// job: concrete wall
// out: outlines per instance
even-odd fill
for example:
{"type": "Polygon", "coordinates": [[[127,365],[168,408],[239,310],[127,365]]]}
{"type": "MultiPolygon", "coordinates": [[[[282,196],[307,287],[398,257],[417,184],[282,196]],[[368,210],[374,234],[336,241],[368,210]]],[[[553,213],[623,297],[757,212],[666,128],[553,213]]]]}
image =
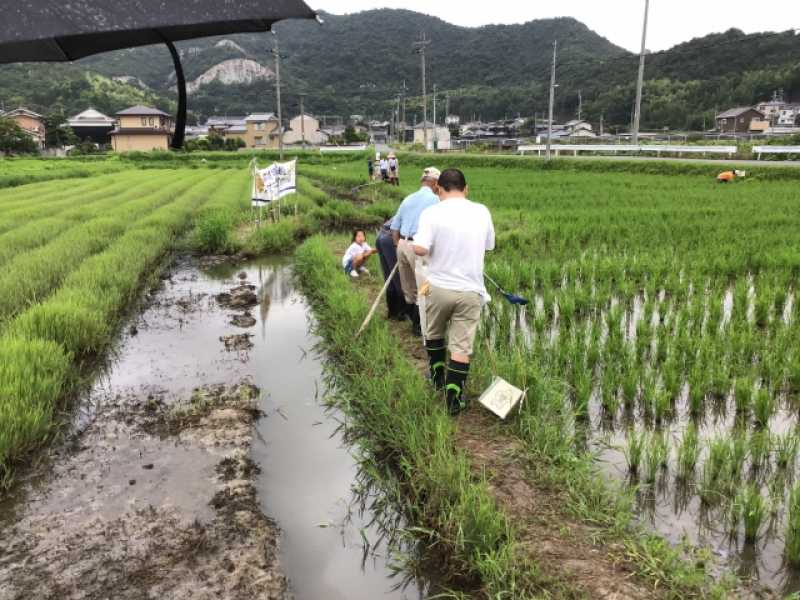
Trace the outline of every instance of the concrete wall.
{"type": "Polygon", "coordinates": [[[156,150],[163,150],[165,151],[169,149],[169,136],[165,133],[161,135],[148,135],[126,134],[112,136],[112,146],[115,152],[123,152],[140,151],[144,152],[156,150]]]}

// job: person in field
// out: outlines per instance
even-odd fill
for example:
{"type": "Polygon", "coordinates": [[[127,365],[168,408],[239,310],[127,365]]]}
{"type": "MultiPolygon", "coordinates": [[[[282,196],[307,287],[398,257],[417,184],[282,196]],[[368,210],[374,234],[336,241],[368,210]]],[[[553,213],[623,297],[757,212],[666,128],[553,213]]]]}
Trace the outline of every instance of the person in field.
{"type": "MultiPolygon", "coordinates": [[[[375,244],[378,251],[381,267],[385,281],[391,275],[397,263],[397,250],[395,246],[391,230],[391,218],[382,227],[379,233],[375,244]]],[[[389,318],[400,321],[404,319],[406,315],[405,301],[399,273],[395,272],[386,294],[386,298],[389,318]]]]}
{"type": "Polygon", "coordinates": [[[428,279],[419,292],[426,297],[426,341],[432,382],[438,390],[445,390],[447,407],[454,416],[466,408],[465,386],[473,353],[473,347],[482,308],[490,299],[484,284],[484,265],[485,253],[495,248],[495,233],[491,215],[486,206],[467,200],[468,188],[464,174],[458,169],[448,169],[438,177],[439,203],[424,210],[420,216],[418,229],[414,237],[414,251],[419,256],[428,258],[428,279]],[[448,349],[450,354],[449,364],[445,361],[448,349]]]}
{"type": "Polygon", "coordinates": [[[717,183],[731,183],[735,182],[738,178],[743,178],[747,175],[744,171],[734,170],[730,170],[719,174],[717,178],[717,183]]]}
{"type": "Polygon", "coordinates": [[[429,167],[422,173],[420,189],[404,199],[392,221],[391,228],[397,250],[401,283],[407,307],[407,313],[411,320],[413,333],[418,336],[422,335],[417,294],[418,290],[415,271],[417,258],[413,246],[418,227],[420,216],[425,209],[438,204],[437,187],[440,171],[434,167],[429,167]]]}
{"type": "Polygon", "coordinates": [[[388,156],[389,177],[389,181],[391,185],[399,186],[399,163],[396,155],[393,153],[388,156]]]}
{"type": "Polygon", "coordinates": [[[374,177],[374,166],[372,156],[368,157],[368,181],[373,181],[374,177]]]}
{"type": "Polygon", "coordinates": [[[371,248],[366,242],[366,234],[364,230],[357,230],[353,232],[352,243],[343,256],[342,263],[345,273],[353,278],[358,278],[360,274],[369,275],[369,271],[366,269],[365,264],[368,258],[377,253],[377,251],[371,248]]]}
{"type": "Polygon", "coordinates": [[[380,169],[381,177],[382,181],[387,182],[389,181],[389,163],[388,159],[384,157],[380,162],[380,169]]]}

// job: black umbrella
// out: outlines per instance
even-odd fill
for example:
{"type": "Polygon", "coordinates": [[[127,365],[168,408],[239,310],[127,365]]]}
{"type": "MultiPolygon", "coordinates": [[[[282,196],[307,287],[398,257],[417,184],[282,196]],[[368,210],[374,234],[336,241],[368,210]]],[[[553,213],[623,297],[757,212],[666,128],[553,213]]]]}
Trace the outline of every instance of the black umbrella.
{"type": "Polygon", "coordinates": [[[50,0],[23,0],[2,8],[0,23],[0,63],[36,61],[71,61],[102,52],[165,42],[172,56],[178,81],[179,101],[173,147],[180,148],[183,144],[186,116],[186,86],[179,55],[173,42],[195,38],[238,33],[268,31],[275,22],[290,18],[314,19],[318,15],[301,0],[123,0],[119,2],[104,0],[72,0],[61,2],[50,0]]]}

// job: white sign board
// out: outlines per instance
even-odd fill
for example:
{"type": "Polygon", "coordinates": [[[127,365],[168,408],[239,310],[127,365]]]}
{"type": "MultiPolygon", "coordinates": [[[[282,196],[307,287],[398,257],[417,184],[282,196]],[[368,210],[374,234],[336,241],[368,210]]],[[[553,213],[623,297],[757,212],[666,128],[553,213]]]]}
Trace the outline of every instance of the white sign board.
{"type": "Polygon", "coordinates": [[[296,161],[281,163],[275,163],[264,169],[253,169],[253,185],[252,202],[253,206],[263,206],[296,192],[296,161]]]}
{"type": "Polygon", "coordinates": [[[509,414],[521,401],[525,392],[515,387],[501,378],[496,377],[493,382],[480,398],[479,403],[503,420],[505,420],[509,414]]]}

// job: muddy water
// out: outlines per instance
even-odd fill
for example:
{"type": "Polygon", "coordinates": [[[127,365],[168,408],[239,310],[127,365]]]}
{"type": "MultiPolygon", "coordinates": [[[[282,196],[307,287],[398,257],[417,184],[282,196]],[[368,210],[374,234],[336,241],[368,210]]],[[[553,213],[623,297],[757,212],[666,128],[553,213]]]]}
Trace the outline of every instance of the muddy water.
{"type": "Polygon", "coordinates": [[[327,414],[321,403],[324,392],[321,357],[313,350],[319,340],[310,332],[309,308],[294,288],[291,267],[286,261],[267,260],[240,266],[221,265],[204,270],[188,264],[179,269],[168,283],[172,295],[187,299],[200,299],[202,311],[169,308],[181,322],[178,333],[146,319],[125,351],[130,367],[117,383],[124,385],[147,379],[179,396],[202,381],[236,381],[247,377],[264,392],[260,405],[267,417],[260,420],[251,458],[263,469],[256,486],[265,514],[276,520],[281,529],[282,564],[295,599],[400,599],[421,597],[419,590],[395,590],[385,556],[373,550],[364,562],[362,534],[373,542],[379,535],[366,526],[371,515],[360,516],[353,509],[351,486],[357,473],[354,460],[336,432],[336,414],[327,414]],[[244,328],[231,324],[231,317],[244,311],[223,309],[212,298],[241,283],[240,274],[246,274],[246,282],[255,286],[259,304],[248,311],[256,320],[254,327],[244,328]],[[219,338],[231,335],[250,335],[251,349],[227,351],[219,338]]]}
{"type": "MultiPolygon", "coordinates": [[[[221,265],[202,267],[190,258],[177,262],[159,290],[151,294],[146,310],[133,321],[109,368],[80,405],[75,428],[85,432],[81,443],[95,455],[91,434],[105,406],[127,397],[153,398],[168,406],[190,397],[195,387],[249,381],[261,389],[260,407],[265,415],[258,423],[256,435],[250,447],[251,457],[262,469],[254,484],[264,513],[276,521],[281,530],[281,568],[289,580],[290,596],[299,600],[334,599],[411,599],[425,596],[419,588],[397,590],[381,548],[364,553],[364,539],[374,542],[380,535],[368,526],[372,516],[351,509],[355,501],[351,489],[356,473],[355,461],[336,432],[337,418],[323,409],[322,358],[313,350],[318,341],[310,331],[309,308],[294,290],[291,266],[285,261],[268,260],[239,266],[221,265]],[[224,307],[214,297],[244,283],[253,286],[257,305],[247,309],[224,307]],[[238,335],[226,348],[223,337],[238,335]]],[[[80,514],[80,502],[101,503],[110,517],[126,508],[131,489],[137,491],[140,501],[169,504],[208,517],[209,506],[194,506],[203,495],[192,483],[214,473],[213,463],[167,439],[119,447],[114,439],[113,463],[96,475],[107,480],[97,487],[111,491],[84,497],[79,483],[62,494],[48,493],[42,503],[71,503],[80,514]],[[153,470],[142,470],[141,463],[155,463],[153,470]],[[123,491],[118,499],[111,493],[118,488],[123,491]]],[[[17,497],[17,506],[0,506],[6,516],[29,510],[21,501],[33,502],[37,494],[35,487],[17,497]]],[[[102,427],[98,444],[109,445],[102,427]]]]}

